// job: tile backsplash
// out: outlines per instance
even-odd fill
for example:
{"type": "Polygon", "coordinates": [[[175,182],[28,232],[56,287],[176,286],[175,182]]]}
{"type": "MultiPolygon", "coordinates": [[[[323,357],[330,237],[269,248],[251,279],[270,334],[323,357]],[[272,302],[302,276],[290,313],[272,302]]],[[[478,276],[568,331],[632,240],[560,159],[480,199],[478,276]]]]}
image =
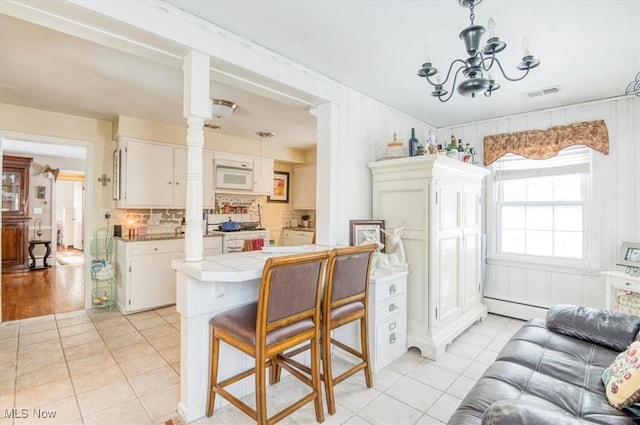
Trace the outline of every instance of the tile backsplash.
{"type": "Polygon", "coordinates": [[[301,210],[289,208],[285,208],[283,212],[282,223],[283,228],[302,227],[303,223],[302,216],[307,214],[309,217],[309,228],[315,228],[315,210],[301,210]]]}

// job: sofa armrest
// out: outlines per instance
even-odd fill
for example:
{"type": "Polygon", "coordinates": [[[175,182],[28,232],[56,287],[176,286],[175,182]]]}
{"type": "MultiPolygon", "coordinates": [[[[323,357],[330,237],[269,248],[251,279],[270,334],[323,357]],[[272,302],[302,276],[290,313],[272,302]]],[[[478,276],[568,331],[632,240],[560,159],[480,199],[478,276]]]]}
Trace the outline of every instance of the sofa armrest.
{"type": "Polygon", "coordinates": [[[618,352],[624,351],[635,338],[640,330],[640,317],[616,312],[572,305],[557,305],[550,308],[546,316],[546,322],[547,328],[555,332],[563,334],[607,347],[618,352]]]}
{"type": "Polygon", "coordinates": [[[558,425],[584,425],[584,422],[565,413],[560,412],[550,411],[539,405],[534,403],[517,400],[499,400],[490,405],[483,415],[482,421],[482,425],[547,425],[551,424],[558,425]]]}

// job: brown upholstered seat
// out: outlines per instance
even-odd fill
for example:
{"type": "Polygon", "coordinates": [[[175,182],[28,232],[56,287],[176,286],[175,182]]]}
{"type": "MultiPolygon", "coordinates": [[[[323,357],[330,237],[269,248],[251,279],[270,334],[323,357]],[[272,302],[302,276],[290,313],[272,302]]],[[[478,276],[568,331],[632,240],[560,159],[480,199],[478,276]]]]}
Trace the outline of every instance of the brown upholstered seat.
{"type": "MultiPolygon", "coordinates": [[[[210,320],[211,338],[211,360],[207,416],[212,416],[216,393],[222,396],[260,424],[273,424],[309,402],[314,401],[317,422],[324,420],[321,395],[319,335],[322,282],[329,251],[269,258],[264,267],[257,302],[238,307],[216,316],[210,320]],[[266,368],[277,364],[276,354],[306,342],[311,346],[311,379],[297,371],[291,373],[311,387],[311,392],[271,417],[267,418],[266,391],[266,368]],[[220,340],[255,358],[255,367],[218,382],[217,377],[219,364],[220,340]],[[255,373],[256,410],[252,408],[223,388],[255,373]]],[[[280,365],[289,370],[288,366],[280,365]]]]}
{"type": "MultiPolygon", "coordinates": [[[[367,311],[370,269],[373,255],[378,246],[374,244],[351,247],[332,249],[328,264],[323,297],[322,318],[322,358],[323,368],[322,379],[325,383],[328,410],[330,414],[335,414],[335,407],[334,386],[361,370],[364,370],[366,384],[370,389],[373,385],[373,380],[370,362],[368,339],[368,315],[367,311]],[[360,351],[341,342],[331,338],[331,331],[339,327],[356,320],[360,321],[360,351]],[[331,362],[331,356],[332,344],[339,347],[360,359],[360,362],[337,377],[333,377],[331,362]]],[[[306,346],[278,356],[281,361],[277,364],[286,363],[306,372],[311,374],[311,369],[291,358],[310,348],[306,346]]],[[[279,370],[277,366],[272,368],[270,378],[272,383],[279,380],[279,370]]]]}

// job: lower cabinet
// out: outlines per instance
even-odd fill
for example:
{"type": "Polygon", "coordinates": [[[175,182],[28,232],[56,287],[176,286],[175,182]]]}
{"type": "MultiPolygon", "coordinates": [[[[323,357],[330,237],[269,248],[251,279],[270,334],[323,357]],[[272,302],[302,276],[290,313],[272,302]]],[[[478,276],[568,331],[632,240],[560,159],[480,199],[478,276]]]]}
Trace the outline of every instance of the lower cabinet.
{"type": "MultiPolygon", "coordinates": [[[[116,282],[117,304],[120,311],[125,314],[156,308],[176,303],[176,274],[171,265],[172,260],[184,256],[184,239],[171,239],[169,240],[143,241],[130,241],[116,240],[116,282]]],[[[206,237],[203,241],[203,256],[221,255],[221,237],[206,237]]]]}
{"type": "Polygon", "coordinates": [[[29,270],[28,265],[27,246],[28,248],[28,220],[21,218],[7,218],[3,217],[2,224],[2,273],[13,272],[21,272],[29,270]]]}
{"type": "Polygon", "coordinates": [[[392,275],[371,277],[369,299],[369,337],[371,359],[374,373],[380,370],[407,351],[407,273],[399,273],[392,275]]]}
{"type": "Polygon", "coordinates": [[[118,308],[124,313],[130,313],[176,303],[176,279],[175,272],[171,267],[171,261],[181,256],[183,240],[174,239],[175,240],[146,241],[126,242],[119,240],[116,245],[116,276],[117,284],[116,288],[118,308]]]}
{"type": "MultiPolygon", "coordinates": [[[[394,360],[403,355],[407,350],[407,272],[403,272],[389,275],[372,276],[370,280],[368,316],[369,342],[369,348],[372,370],[375,374],[394,360]]],[[[354,347],[360,347],[359,322],[353,322],[334,330],[334,338],[354,347]]],[[[350,354],[336,347],[335,354],[350,359],[350,354]]]]}
{"type": "Polygon", "coordinates": [[[281,246],[295,246],[312,244],[314,237],[314,231],[300,230],[283,230],[281,236],[281,246]]]}

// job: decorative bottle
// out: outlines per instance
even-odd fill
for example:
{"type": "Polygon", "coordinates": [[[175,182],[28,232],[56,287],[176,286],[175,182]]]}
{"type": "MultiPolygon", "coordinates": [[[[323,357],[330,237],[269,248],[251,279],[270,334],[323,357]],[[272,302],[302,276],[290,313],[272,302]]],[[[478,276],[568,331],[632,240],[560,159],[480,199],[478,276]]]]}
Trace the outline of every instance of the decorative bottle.
{"type": "Polygon", "coordinates": [[[417,138],[415,136],[415,128],[411,128],[411,137],[408,142],[409,146],[409,156],[416,156],[418,153],[418,148],[419,142],[417,138]]]}
{"type": "Polygon", "coordinates": [[[462,161],[464,157],[464,147],[461,139],[459,139],[457,145],[458,159],[462,161]]]}

